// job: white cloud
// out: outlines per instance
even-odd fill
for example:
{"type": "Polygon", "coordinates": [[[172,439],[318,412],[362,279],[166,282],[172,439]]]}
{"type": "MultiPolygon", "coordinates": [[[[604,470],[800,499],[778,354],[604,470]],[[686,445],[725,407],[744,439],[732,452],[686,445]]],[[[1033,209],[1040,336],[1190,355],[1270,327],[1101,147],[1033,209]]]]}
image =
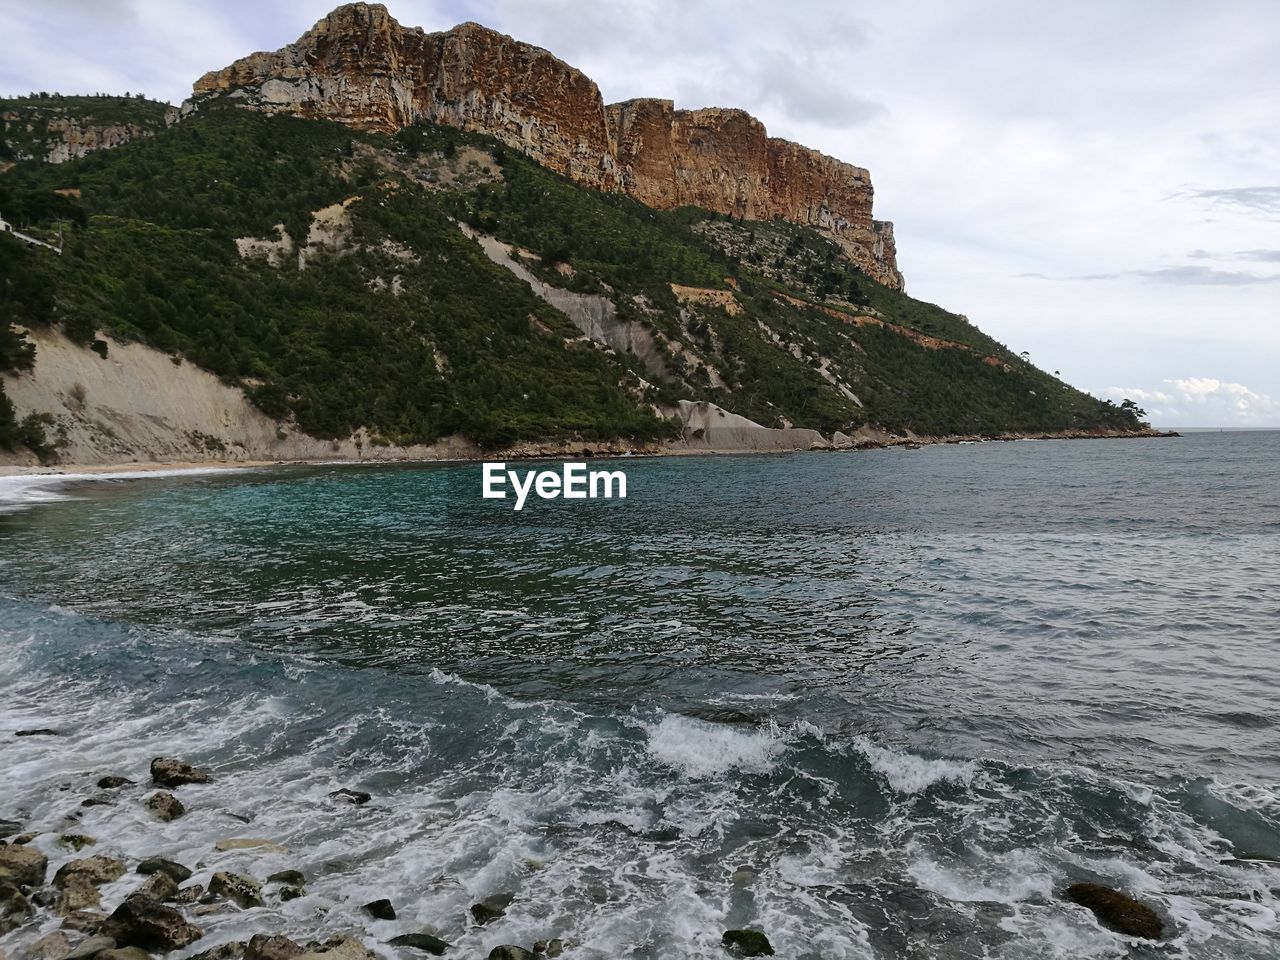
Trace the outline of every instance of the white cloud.
{"type": "Polygon", "coordinates": [[[1269,395],[1257,392],[1242,384],[1227,382],[1208,377],[1192,377],[1180,379],[1165,379],[1160,388],[1148,389],[1137,387],[1109,387],[1099,392],[1104,397],[1118,401],[1130,399],[1144,407],[1152,421],[1163,426],[1236,426],[1261,427],[1280,426],[1280,404],[1269,395]]]}

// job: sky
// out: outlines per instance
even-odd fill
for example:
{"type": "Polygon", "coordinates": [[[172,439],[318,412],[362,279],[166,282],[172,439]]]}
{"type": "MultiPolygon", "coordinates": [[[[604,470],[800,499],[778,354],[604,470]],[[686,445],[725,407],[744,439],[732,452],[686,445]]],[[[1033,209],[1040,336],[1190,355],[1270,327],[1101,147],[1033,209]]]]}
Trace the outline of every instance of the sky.
{"type": "MultiPolygon", "coordinates": [[[[894,221],[901,267],[912,295],[951,308],[1042,367],[1102,397],[1137,400],[1157,426],[1280,427],[1280,4],[1271,0],[1081,0],[1067,5],[1012,0],[860,2],[722,0],[389,0],[398,21],[434,32],[470,19],[546,48],[595,79],[608,102],[642,96],[674,99],[678,108],[743,107],[764,121],[769,131],[871,169],[877,218],[894,221]]],[[[331,0],[185,2],[167,0],[0,0],[0,92],[138,92],[177,103],[198,76],[256,50],[274,50],[295,39],[337,3],[331,0]]]]}

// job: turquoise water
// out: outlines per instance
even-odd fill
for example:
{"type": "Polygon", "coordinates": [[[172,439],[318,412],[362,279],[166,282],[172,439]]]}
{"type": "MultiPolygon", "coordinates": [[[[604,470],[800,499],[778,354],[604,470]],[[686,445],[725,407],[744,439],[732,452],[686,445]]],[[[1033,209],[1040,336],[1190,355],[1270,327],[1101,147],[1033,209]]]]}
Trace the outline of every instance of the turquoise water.
{"type": "Polygon", "coordinates": [[[1280,598],[1280,433],[1200,434],[1172,441],[1031,442],[796,456],[627,460],[628,500],[530,502],[521,513],[480,497],[480,465],[308,467],[0,489],[12,509],[0,517],[0,762],[12,787],[0,815],[55,826],[100,774],[141,775],[150,756],[172,753],[211,767],[218,782],[189,790],[189,816],[158,826],[133,806],[88,807],[78,828],[130,858],[156,854],[259,875],[294,866],[308,874],[308,896],[252,914],[209,917],[200,949],[251,930],[359,931],[371,944],[430,925],[466,955],[558,935],[576,942],[573,957],[719,957],[725,927],[760,926],[787,957],[1274,957],[1280,950],[1280,598]],[[1140,894],[1163,914],[1173,935],[1161,945],[1133,945],[1057,895],[1074,880],[1095,880],[1140,894]],[[518,895],[504,920],[480,929],[466,925],[467,905],[497,891],[518,895]],[[210,854],[215,838],[250,835],[286,844],[287,854],[210,854]],[[326,794],[345,785],[375,794],[367,808],[335,807],[326,794]],[[357,907],[386,895],[400,919],[371,921],[357,907]],[[60,738],[12,738],[4,730],[53,726],[60,738]]]}

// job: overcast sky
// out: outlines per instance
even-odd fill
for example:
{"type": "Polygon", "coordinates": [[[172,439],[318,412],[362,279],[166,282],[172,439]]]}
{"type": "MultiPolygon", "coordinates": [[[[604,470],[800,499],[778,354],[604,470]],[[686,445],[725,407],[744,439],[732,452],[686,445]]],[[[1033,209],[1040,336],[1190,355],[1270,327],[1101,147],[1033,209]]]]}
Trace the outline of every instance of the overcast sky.
{"type": "MultiPolygon", "coordinates": [[[[986,331],[1070,382],[1104,396],[1139,400],[1161,426],[1280,426],[1280,2],[1083,0],[1066,5],[994,0],[877,3],[734,0],[389,0],[390,11],[403,24],[438,30],[472,19],[549,49],[597,80],[608,102],[638,96],[671,97],[679,107],[738,106],[758,115],[771,131],[871,169],[878,217],[895,221],[900,263],[912,294],[965,314],[986,331]]],[[[275,49],[293,40],[336,4],[330,0],[186,2],[152,0],[0,0],[0,93],[130,91],[178,102],[197,76],[254,50],[275,49]]]]}

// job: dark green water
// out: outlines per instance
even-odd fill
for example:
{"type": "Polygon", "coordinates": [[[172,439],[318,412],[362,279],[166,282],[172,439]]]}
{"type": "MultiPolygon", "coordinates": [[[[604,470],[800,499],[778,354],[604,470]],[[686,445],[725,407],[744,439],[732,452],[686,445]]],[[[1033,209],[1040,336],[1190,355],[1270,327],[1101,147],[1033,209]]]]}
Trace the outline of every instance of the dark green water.
{"type": "MultiPolygon", "coordinates": [[[[54,826],[89,774],[142,774],[151,755],[173,753],[212,767],[218,782],[193,790],[190,815],[166,827],[119,808],[89,808],[81,827],[129,857],[153,854],[256,874],[297,866],[309,875],[308,897],[274,907],[272,925],[304,936],[359,927],[370,943],[432,925],[465,956],[557,935],[576,941],[573,957],[719,957],[725,927],[760,926],[784,957],[1274,957],[1280,950],[1280,598],[1280,434],[1199,434],[1180,440],[989,444],[838,455],[627,461],[628,500],[510,504],[480,499],[480,466],[301,468],[0,489],[18,509],[0,517],[0,763],[12,788],[0,813],[54,826]],[[1057,896],[1073,880],[1096,880],[1140,894],[1163,914],[1171,936],[1157,947],[1131,944],[1057,896]],[[468,928],[466,906],[501,890],[518,895],[503,921],[468,928]],[[291,853],[210,855],[216,837],[269,836],[291,853]],[[374,793],[369,808],[335,807],[326,794],[343,785],[374,793]],[[398,906],[398,921],[369,921],[358,905],[385,895],[398,906]],[[65,737],[17,740],[2,731],[47,725],[65,737]]],[[[198,950],[263,924],[232,914],[210,918],[198,950]]],[[[1,950],[31,939],[20,930],[0,939],[1,950]]]]}

